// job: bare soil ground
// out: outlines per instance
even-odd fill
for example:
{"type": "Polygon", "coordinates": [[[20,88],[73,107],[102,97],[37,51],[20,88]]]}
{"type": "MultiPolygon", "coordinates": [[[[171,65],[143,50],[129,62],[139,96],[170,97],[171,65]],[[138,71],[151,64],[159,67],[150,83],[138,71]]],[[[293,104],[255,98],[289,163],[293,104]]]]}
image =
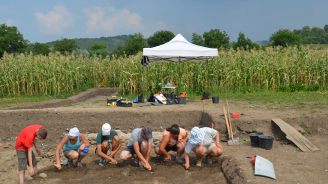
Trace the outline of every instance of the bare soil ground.
{"type": "MultiPolygon", "coordinates": [[[[28,183],[62,183],[68,180],[73,183],[88,183],[93,181],[97,183],[104,183],[110,181],[140,183],[226,183],[219,165],[211,166],[207,165],[203,168],[192,167],[191,171],[187,172],[180,166],[173,164],[169,165],[154,161],[156,170],[153,174],[130,165],[101,168],[93,162],[98,158],[93,154],[85,161],[86,167],[79,170],[68,169],[61,172],[55,172],[51,165],[55,145],[65,130],[77,124],[82,133],[97,133],[103,122],[110,122],[113,127],[126,133],[137,127],[144,125],[151,125],[155,131],[161,131],[173,123],[177,123],[189,130],[203,121],[215,120],[220,131],[222,140],[226,140],[226,132],[224,120],[222,116],[222,104],[213,104],[209,101],[202,101],[198,100],[188,101],[186,105],[169,105],[155,106],[148,104],[137,104],[130,108],[106,107],[106,96],[94,94],[92,98],[77,101],[65,107],[34,109],[18,109],[14,107],[0,111],[0,183],[17,183],[17,163],[14,148],[15,138],[23,127],[32,123],[43,123],[49,131],[49,136],[43,148],[44,157],[40,158],[39,166],[49,176],[45,179],[37,178],[28,183]]],[[[240,138],[241,146],[229,146],[224,142],[224,156],[233,156],[239,162],[236,166],[245,174],[247,183],[328,183],[328,108],[322,109],[305,108],[300,110],[288,107],[278,108],[265,105],[252,105],[242,101],[229,101],[231,113],[235,111],[243,114],[239,120],[233,120],[235,131],[240,138]],[[255,130],[263,132],[268,135],[277,135],[272,129],[271,121],[274,118],[280,118],[291,124],[301,132],[321,150],[309,153],[302,152],[294,145],[280,137],[276,137],[272,150],[267,150],[251,147],[248,133],[255,130]],[[260,155],[272,161],[274,165],[277,177],[276,181],[263,177],[253,176],[253,169],[247,156],[260,155]]]]}

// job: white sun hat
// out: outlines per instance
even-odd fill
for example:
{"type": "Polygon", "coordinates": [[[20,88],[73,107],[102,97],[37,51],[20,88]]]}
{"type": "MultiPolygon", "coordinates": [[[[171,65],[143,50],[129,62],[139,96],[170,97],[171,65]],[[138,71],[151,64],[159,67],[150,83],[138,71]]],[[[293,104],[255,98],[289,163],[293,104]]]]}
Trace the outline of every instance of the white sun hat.
{"type": "Polygon", "coordinates": [[[68,136],[72,137],[76,137],[80,135],[80,133],[77,127],[73,127],[75,128],[71,128],[69,131],[68,136]]]}
{"type": "Polygon", "coordinates": [[[107,136],[110,135],[111,127],[112,126],[108,123],[104,123],[102,126],[102,134],[103,136],[107,136]]]}

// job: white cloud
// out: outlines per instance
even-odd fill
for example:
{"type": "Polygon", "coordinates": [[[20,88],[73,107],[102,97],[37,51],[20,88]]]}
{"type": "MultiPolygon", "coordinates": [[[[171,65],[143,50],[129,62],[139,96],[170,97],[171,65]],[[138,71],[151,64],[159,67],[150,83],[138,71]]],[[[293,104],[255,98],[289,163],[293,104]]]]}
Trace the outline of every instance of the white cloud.
{"type": "Polygon", "coordinates": [[[142,26],[141,16],[136,13],[133,13],[126,9],[121,10],[117,10],[113,8],[93,7],[84,11],[84,12],[87,17],[86,32],[91,33],[103,33],[120,34],[131,33],[142,29],[143,25],[142,26]]]}
{"type": "Polygon", "coordinates": [[[34,14],[38,24],[39,30],[42,33],[48,35],[53,35],[63,33],[65,29],[70,27],[73,23],[73,18],[70,12],[66,10],[67,9],[63,6],[55,6],[52,10],[46,13],[44,13],[38,12],[34,14]]]}

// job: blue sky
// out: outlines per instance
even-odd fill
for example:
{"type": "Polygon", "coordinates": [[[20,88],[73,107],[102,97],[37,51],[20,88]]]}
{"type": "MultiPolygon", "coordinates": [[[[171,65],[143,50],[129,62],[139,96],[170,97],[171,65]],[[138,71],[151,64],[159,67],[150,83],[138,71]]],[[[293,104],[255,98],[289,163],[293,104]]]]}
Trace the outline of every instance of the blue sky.
{"type": "Polygon", "coordinates": [[[189,41],[193,32],[200,34],[213,28],[218,28],[227,32],[232,40],[236,39],[239,32],[243,32],[250,38],[255,41],[268,40],[271,34],[281,28],[294,29],[299,29],[306,25],[323,27],[328,21],[328,0],[322,0],[208,0],[95,0],[11,0],[9,1],[2,1],[0,5],[0,23],[4,23],[16,26],[25,38],[33,42],[44,42],[51,41],[62,38],[85,38],[107,36],[114,36],[124,34],[142,33],[146,37],[152,35],[155,31],[162,30],[170,30],[176,34],[181,32],[189,41]]]}

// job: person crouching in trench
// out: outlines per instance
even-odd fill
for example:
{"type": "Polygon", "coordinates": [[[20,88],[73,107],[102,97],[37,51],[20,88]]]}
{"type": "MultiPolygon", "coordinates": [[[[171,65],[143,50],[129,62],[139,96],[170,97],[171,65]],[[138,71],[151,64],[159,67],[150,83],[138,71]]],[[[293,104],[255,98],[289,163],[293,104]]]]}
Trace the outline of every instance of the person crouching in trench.
{"type": "Polygon", "coordinates": [[[181,157],[184,152],[185,147],[188,135],[186,130],[182,128],[181,128],[176,124],[175,124],[163,131],[163,136],[160,142],[155,148],[155,153],[158,155],[164,155],[165,157],[165,161],[167,161],[171,160],[171,156],[169,152],[169,151],[173,151],[177,152],[176,158],[176,162],[180,164],[184,163],[183,162],[181,158],[181,157]]]}
{"type": "Polygon", "coordinates": [[[220,142],[219,132],[216,130],[212,128],[206,127],[198,128],[200,127],[195,127],[193,128],[192,128],[188,142],[185,148],[185,169],[189,169],[190,166],[189,157],[190,152],[193,151],[197,157],[197,161],[196,166],[201,167],[204,156],[206,156],[208,160],[209,163],[212,163],[213,159],[216,157],[220,156],[223,152],[223,148],[220,142]]]}
{"type": "Polygon", "coordinates": [[[97,144],[95,152],[100,158],[99,164],[100,166],[104,166],[110,163],[114,165],[118,164],[116,159],[115,161],[115,156],[121,146],[120,138],[118,136],[117,132],[110,127],[112,126],[108,123],[104,123],[100,132],[97,134],[96,143],[97,144]],[[108,154],[109,151],[109,156],[108,154]]]}
{"type": "Polygon", "coordinates": [[[88,154],[89,148],[89,142],[87,138],[83,134],[79,132],[78,128],[75,127],[70,129],[68,134],[64,136],[57,146],[56,149],[55,153],[55,157],[56,161],[55,160],[54,166],[59,170],[61,170],[61,168],[60,151],[63,150],[64,155],[68,160],[68,166],[77,167],[82,167],[82,165],[81,160],[88,154]]]}
{"type": "Polygon", "coordinates": [[[151,146],[153,138],[152,133],[152,129],[149,127],[145,126],[141,128],[136,128],[132,131],[131,136],[128,142],[126,149],[121,152],[120,159],[123,160],[127,160],[131,158],[133,157],[131,156],[137,155],[137,156],[139,160],[139,166],[141,166],[150,171],[152,170],[152,168],[149,162],[150,158],[151,146]]]}

